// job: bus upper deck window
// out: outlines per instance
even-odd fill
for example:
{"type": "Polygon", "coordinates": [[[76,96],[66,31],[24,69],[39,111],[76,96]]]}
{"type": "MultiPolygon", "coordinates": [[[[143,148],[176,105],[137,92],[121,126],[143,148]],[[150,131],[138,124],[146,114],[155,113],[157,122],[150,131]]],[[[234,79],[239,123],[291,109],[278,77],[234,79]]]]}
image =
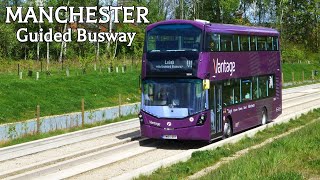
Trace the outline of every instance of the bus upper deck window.
{"type": "Polygon", "coordinates": [[[278,47],[278,37],[272,37],[273,41],[272,45],[273,43],[273,49],[274,51],[278,51],[279,50],[278,47]]]}
{"type": "Polygon", "coordinates": [[[257,49],[257,41],[256,36],[250,36],[250,50],[252,51],[256,51],[257,49]]]}
{"type": "Polygon", "coordinates": [[[220,41],[221,51],[226,51],[228,52],[233,51],[232,46],[232,39],[233,41],[232,35],[221,35],[220,37],[220,41]]]}
{"type": "Polygon", "coordinates": [[[240,51],[240,42],[239,38],[241,38],[237,35],[233,35],[233,45],[232,43],[233,47],[233,51],[240,51]]]}
{"type": "Polygon", "coordinates": [[[240,50],[243,51],[249,51],[249,37],[247,36],[240,36],[240,50]]]}
{"type": "Polygon", "coordinates": [[[267,37],[267,41],[266,46],[267,51],[272,51],[273,48],[272,43],[272,37],[267,37]]]}
{"type": "Polygon", "coordinates": [[[266,41],[266,37],[257,37],[257,50],[260,51],[265,51],[266,49],[266,43],[267,45],[266,41]]]}
{"type": "Polygon", "coordinates": [[[208,33],[207,36],[206,40],[207,44],[207,50],[210,51],[220,51],[220,35],[218,34],[208,33]]]}

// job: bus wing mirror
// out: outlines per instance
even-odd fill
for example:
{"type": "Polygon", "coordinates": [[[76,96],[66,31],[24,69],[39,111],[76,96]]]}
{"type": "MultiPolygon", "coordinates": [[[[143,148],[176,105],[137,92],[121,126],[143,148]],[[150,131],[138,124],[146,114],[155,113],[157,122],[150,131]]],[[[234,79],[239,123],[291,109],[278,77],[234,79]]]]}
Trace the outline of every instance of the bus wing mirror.
{"type": "Polygon", "coordinates": [[[208,79],[204,79],[203,82],[203,89],[206,90],[210,89],[210,80],[208,79]]]}

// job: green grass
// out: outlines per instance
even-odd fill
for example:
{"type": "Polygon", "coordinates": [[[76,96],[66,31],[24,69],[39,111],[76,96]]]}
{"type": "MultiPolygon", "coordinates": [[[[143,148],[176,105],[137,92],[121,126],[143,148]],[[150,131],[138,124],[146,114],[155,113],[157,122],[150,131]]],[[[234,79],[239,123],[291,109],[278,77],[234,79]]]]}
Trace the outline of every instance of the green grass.
{"type": "MultiPolygon", "coordinates": [[[[290,130],[297,127],[304,125],[319,117],[320,117],[320,109],[318,109],[313,112],[305,115],[302,115],[299,119],[290,121],[289,123],[277,125],[271,128],[266,129],[263,131],[258,133],[252,138],[245,138],[238,142],[234,144],[230,144],[216,149],[198,152],[193,153],[191,158],[185,162],[181,162],[169,167],[165,168],[161,168],[156,171],[150,176],[141,176],[137,179],[171,179],[184,179],[189,176],[205,168],[214,164],[219,161],[223,157],[227,157],[232,155],[241,150],[254,145],[258,144],[271,137],[281,134],[290,130]]],[[[236,169],[240,171],[234,170],[228,177],[223,174],[219,177],[215,175],[209,176],[206,178],[211,179],[250,179],[252,178],[245,173],[247,172],[239,172],[242,170],[236,169]],[[237,174],[242,173],[242,178],[237,174]]],[[[319,136],[320,129],[319,123],[317,123],[318,127],[317,129],[317,133],[313,131],[314,134],[310,135],[311,136],[317,135],[314,140],[312,145],[308,145],[304,148],[300,147],[298,142],[295,146],[295,150],[299,151],[299,148],[304,149],[301,152],[309,153],[307,149],[310,148],[315,148],[316,142],[319,145],[319,136]]],[[[264,167],[269,168],[269,166],[265,166],[266,162],[260,163],[259,158],[255,158],[257,163],[251,163],[251,159],[238,164],[239,167],[247,165],[254,167],[258,169],[264,167]]],[[[282,177],[298,176],[294,172],[288,171],[273,177],[276,179],[282,179],[282,177]]],[[[264,151],[266,156],[270,156],[271,157],[270,161],[271,165],[273,162],[277,165],[282,166],[277,161],[272,161],[273,153],[276,152],[269,153],[268,151],[264,151]]],[[[298,134],[301,136],[304,134],[306,136],[310,136],[305,129],[304,131],[306,132],[298,134]]],[[[318,161],[311,161],[318,167],[318,161]]],[[[286,145],[285,144],[278,144],[278,146],[286,145]]],[[[290,167],[289,161],[286,165],[290,167]]],[[[247,156],[254,156],[251,153],[247,156]]],[[[317,147],[317,151],[319,152],[319,146],[317,147]]],[[[314,170],[311,166],[309,170],[314,170]]],[[[228,163],[225,168],[230,166],[228,163]]],[[[304,141],[302,139],[296,142],[304,141]]],[[[286,154],[285,151],[280,153],[286,154]]],[[[314,123],[311,127],[315,127],[314,123]]],[[[272,179],[272,176],[269,177],[272,179]]],[[[219,172],[223,170],[217,171],[219,172]]]]}
{"type": "Polygon", "coordinates": [[[93,127],[100,126],[117,122],[118,122],[127,120],[138,117],[135,115],[127,115],[129,116],[125,116],[111,120],[107,120],[99,122],[92,124],[85,124],[84,127],[75,127],[68,129],[64,129],[53,131],[47,133],[33,134],[29,134],[25,136],[15,139],[7,141],[0,142],[0,148],[5,147],[11,146],[28,142],[46,138],[55,136],[68,133],[85,129],[88,129],[93,127]]]}
{"type": "Polygon", "coordinates": [[[65,72],[54,71],[49,77],[44,72],[40,74],[40,79],[36,82],[34,74],[33,77],[24,77],[21,81],[16,74],[4,74],[0,75],[0,124],[26,120],[27,119],[35,118],[36,106],[40,104],[41,112],[41,116],[55,115],[60,114],[78,111],[81,111],[81,99],[84,98],[85,102],[85,110],[111,106],[119,105],[119,94],[121,94],[121,104],[138,102],[140,98],[138,90],[138,81],[140,70],[136,68],[131,71],[130,69],[125,73],[107,73],[105,69],[101,74],[99,71],[88,71],[84,76],[80,70],[70,70],[70,77],[66,77],[65,72]]]}
{"type": "MultiPolygon", "coordinates": [[[[87,73],[83,74],[79,62],[69,62],[64,64],[64,69],[67,65],[70,70],[70,77],[66,77],[65,69],[61,70],[61,64],[57,63],[50,63],[50,69],[51,75],[47,77],[45,70],[46,65],[43,62],[43,72],[40,73],[40,78],[37,82],[35,79],[35,73],[41,69],[41,64],[34,61],[1,61],[0,86],[0,124],[22,121],[35,118],[36,106],[40,104],[41,112],[41,116],[54,115],[80,111],[81,98],[85,98],[85,110],[118,105],[119,103],[119,94],[121,94],[121,104],[130,103],[141,101],[138,89],[138,78],[140,74],[139,64],[135,59],[132,67],[130,61],[125,62],[121,61],[115,61],[116,66],[122,63],[127,64],[127,74],[107,73],[107,68],[110,64],[105,62],[102,66],[102,72],[99,71],[100,63],[97,64],[97,71],[93,71],[93,66],[92,62],[86,69],[87,73]],[[20,68],[23,72],[24,76],[21,81],[17,74],[17,64],[20,64],[20,68]],[[27,77],[27,69],[33,70],[33,77],[27,77]]],[[[320,65],[302,64],[284,64],[283,67],[285,82],[291,81],[291,72],[295,71],[296,81],[302,78],[302,71],[305,71],[305,79],[311,79],[311,70],[316,69],[320,69],[320,65]]]]}
{"type": "Polygon", "coordinates": [[[320,65],[318,64],[288,64],[286,63],[282,65],[282,69],[284,78],[284,82],[292,82],[292,72],[294,72],[294,81],[302,81],[303,77],[303,71],[304,73],[304,79],[307,80],[312,80],[312,71],[314,70],[318,70],[319,74],[316,76],[313,77],[317,80],[320,79],[320,65]]]}
{"type": "Polygon", "coordinates": [[[307,179],[315,177],[320,178],[320,159],[319,155],[320,149],[320,122],[318,121],[294,133],[281,139],[279,139],[264,147],[253,151],[237,160],[223,166],[201,179],[249,179],[286,179],[290,180],[295,179],[307,179]]]}

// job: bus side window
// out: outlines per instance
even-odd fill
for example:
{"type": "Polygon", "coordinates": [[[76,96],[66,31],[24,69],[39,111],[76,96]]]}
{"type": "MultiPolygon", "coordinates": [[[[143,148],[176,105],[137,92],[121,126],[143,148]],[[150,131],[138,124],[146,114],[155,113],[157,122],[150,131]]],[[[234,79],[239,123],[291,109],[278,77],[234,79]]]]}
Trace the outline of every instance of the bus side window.
{"type": "Polygon", "coordinates": [[[240,36],[240,50],[243,51],[249,51],[249,37],[247,36],[240,36]]]}
{"type": "Polygon", "coordinates": [[[256,36],[250,36],[250,50],[252,51],[256,51],[257,49],[257,47],[256,42],[257,44],[256,36]]]}
{"type": "Polygon", "coordinates": [[[273,41],[272,45],[273,43],[273,49],[274,51],[278,51],[279,50],[278,47],[278,37],[272,37],[273,41]]]}
{"type": "Polygon", "coordinates": [[[257,77],[253,77],[252,81],[253,93],[253,98],[254,100],[262,98],[261,97],[262,92],[260,87],[259,86],[259,78],[257,77]]]}
{"type": "Polygon", "coordinates": [[[266,76],[260,76],[262,77],[258,77],[259,86],[261,89],[261,98],[263,98],[267,97],[268,85],[267,87],[268,83],[268,80],[266,76]]]}
{"type": "Polygon", "coordinates": [[[270,96],[274,96],[275,92],[275,84],[274,75],[269,75],[268,78],[268,94],[269,98],[270,96]]]}
{"type": "Polygon", "coordinates": [[[266,49],[266,37],[257,37],[257,50],[260,51],[265,51],[266,49]]]}
{"type": "Polygon", "coordinates": [[[215,52],[220,51],[220,36],[219,34],[207,33],[206,38],[206,50],[208,51],[215,52]]]}
{"type": "Polygon", "coordinates": [[[227,106],[232,105],[236,103],[235,100],[234,92],[233,81],[231,80],[227,80],[223,82],[223,92],[222,90],[223,96],[223,102],[224,106],[227,106]]]}
{"type": "Polygon", "coordinates": [[[220,35],[220,41],[221,51],[225,51],[228,52],[232,51],[232,35],[220,35]]]}
{"type": "Polygon", "coordinates": [[[233,79],[233,84],[234,98],[234,104],[236,104],[240,103],[240,99],[241,101],[240,96],[240,79],[235,79],[234,81],[233,79]]]}
{"type": "Polygon", "coordinates": [[[244,79],[242,80],[241,81],[241,92],[242,102],[252,100],[252,83],[250,79],[244,79]]]}
{"type": "Polygon", "coordinates": [[[267,51],[272,51],[273,48],[272,43],[272,37],[267,37],[266,47],[267,45],[266,49],[267,47],[267,51]]]}
{"type": "Polygon", "coordinates": [[[233,44],[232,42],[233,48],[232,47],[233,51],[240,51],[240,39],[239,35],[233,35],[233,44]]]}

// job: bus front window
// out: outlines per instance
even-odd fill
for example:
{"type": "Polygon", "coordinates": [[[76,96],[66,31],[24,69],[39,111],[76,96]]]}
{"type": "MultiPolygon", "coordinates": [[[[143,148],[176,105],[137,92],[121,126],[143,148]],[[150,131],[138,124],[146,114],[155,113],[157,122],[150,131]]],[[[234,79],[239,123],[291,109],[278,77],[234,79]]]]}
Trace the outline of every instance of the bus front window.
{"type": "Polygon", "coordinates": [[[166,118],[182,118],[191,115],[195,114],[202,111],[206,108],[206,91],[203,89],[201,80],[190,79],[188,80],[162,80],[157,79],[153,80],[148,80],[144,81],[143,85],[142,102],[142,109],[151,114],[157,117],[166,118]]]}
{"type": "Polygon", "coordinates": [[[201,37],[201,33],[202,33],[201,29],[195,27],[189,24],[172,24],[168,25],[160,25],[147,32],[147,50],[148,52],[167,51],[199,51],[200,49],[201,37]]]}

